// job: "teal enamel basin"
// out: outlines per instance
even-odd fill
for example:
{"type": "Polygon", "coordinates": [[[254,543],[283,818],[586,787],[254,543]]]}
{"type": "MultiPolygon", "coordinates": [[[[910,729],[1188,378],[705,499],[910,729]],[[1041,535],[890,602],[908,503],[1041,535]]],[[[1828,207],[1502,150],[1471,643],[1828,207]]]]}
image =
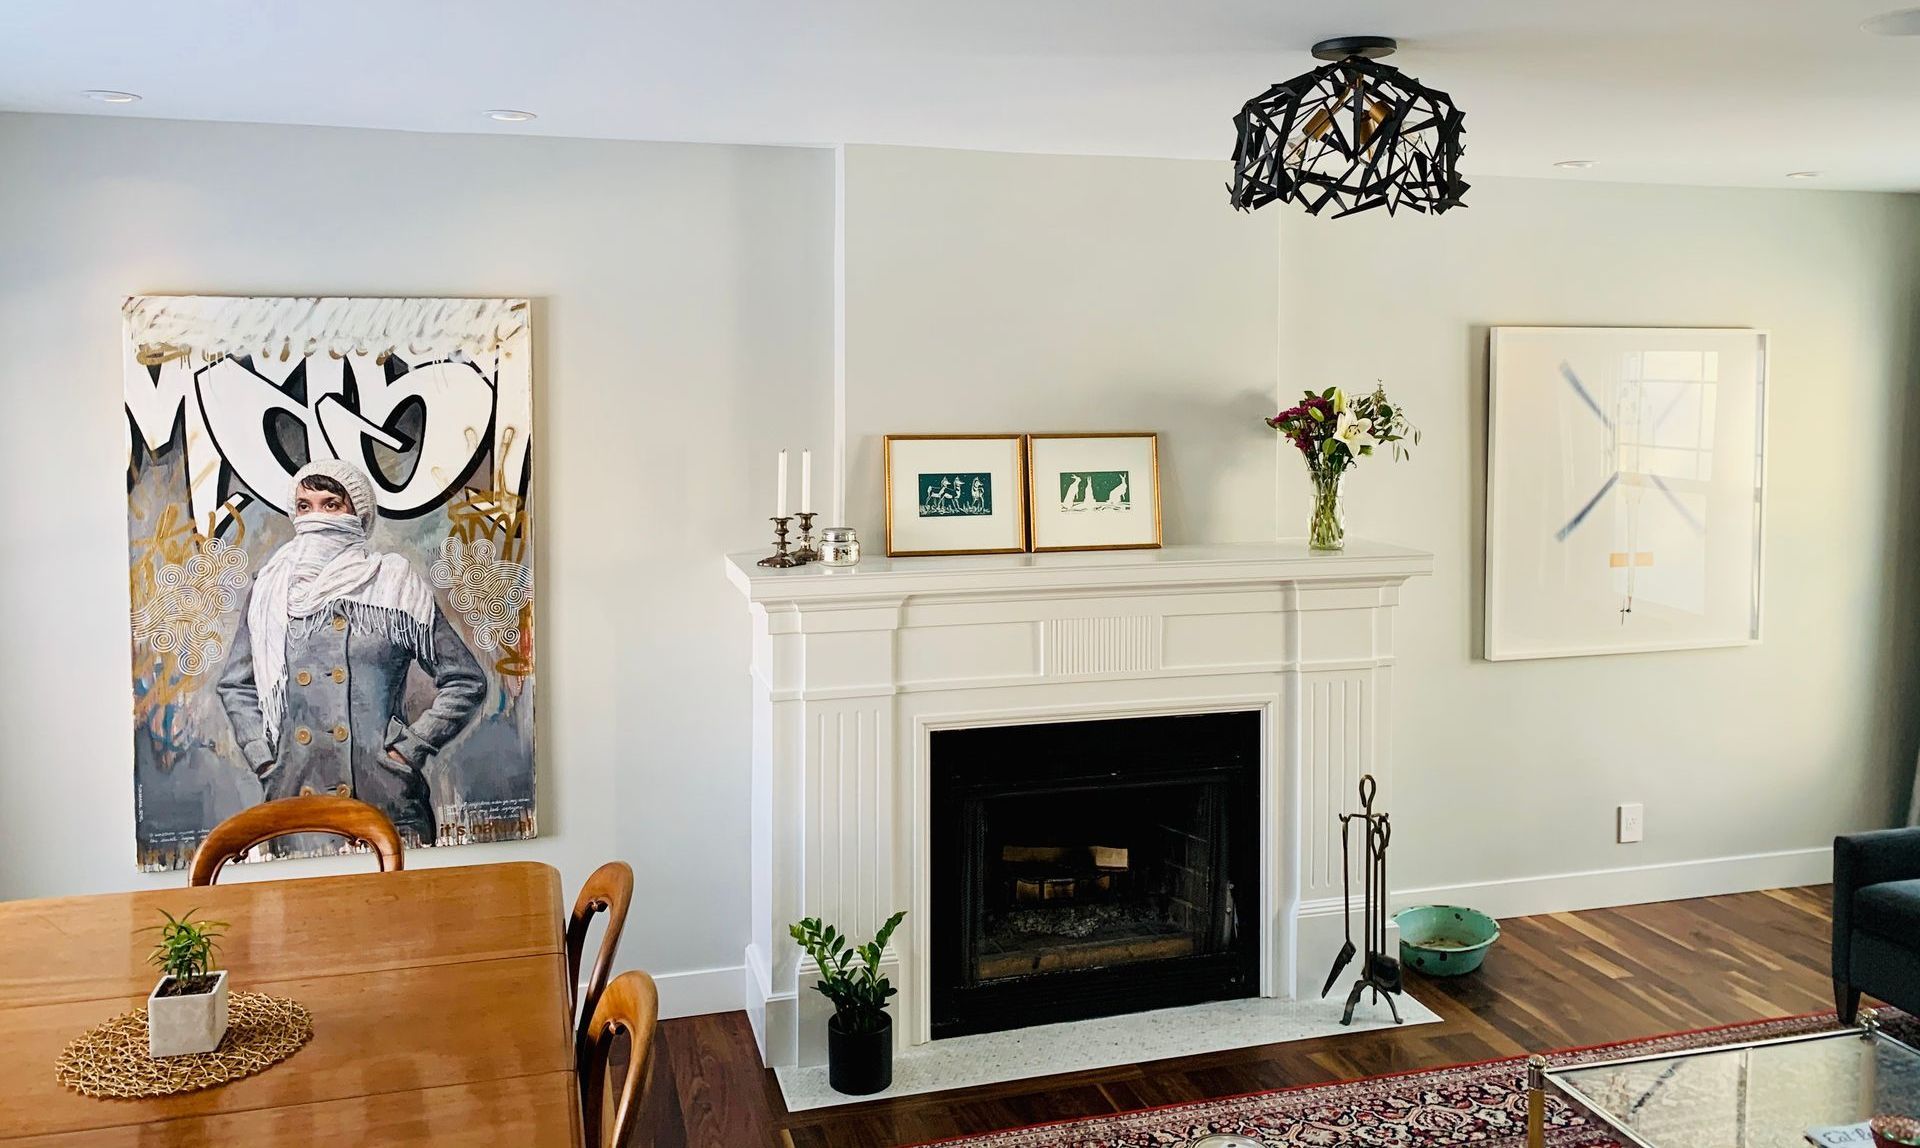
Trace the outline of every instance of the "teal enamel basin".
{"type": "Polygon", "coordinates": [[[1399,929],[1401,962],[1403,966],[1428,976],[1449,976],[1467,973],[1479,968],[1487,951],[1501,934],[1495,919],[1474,909],[1442,905],[1409,907],[1393,915],[1393,920],[1399,929]]]}

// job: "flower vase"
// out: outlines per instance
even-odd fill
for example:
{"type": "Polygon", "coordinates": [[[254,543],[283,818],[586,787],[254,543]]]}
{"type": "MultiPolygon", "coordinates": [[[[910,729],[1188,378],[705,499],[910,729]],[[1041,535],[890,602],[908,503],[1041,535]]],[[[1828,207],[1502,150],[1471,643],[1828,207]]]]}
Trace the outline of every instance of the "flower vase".
{"type": "Polygon", "coordinates": [[[1309,548],[1318,551],[1341,551],[1344,547],[1344,521],[1339,499],[1343,469],[1316,469],[1310,471],[1314,489],[1313,504],[1309,532],[1309,548]]]}

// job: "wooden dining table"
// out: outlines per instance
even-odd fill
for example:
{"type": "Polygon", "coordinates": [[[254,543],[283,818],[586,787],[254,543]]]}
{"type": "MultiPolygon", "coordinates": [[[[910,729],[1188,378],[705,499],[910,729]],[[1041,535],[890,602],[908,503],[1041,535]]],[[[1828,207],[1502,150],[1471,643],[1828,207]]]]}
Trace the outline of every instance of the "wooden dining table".
{"type": "Polygon", "coordinates": [[[48,1148],[190,1145],[300,1146],[579,1145],[583,1139],[565,973],[564,910],[558,873],[542,863],[515,862],[0,903],[0,1146],[48,1148]],[[60,1085],[54,1065],[64,1046],[91,1027],[143,1004],[157,976],[145,960],[163,909],[228,922],[218,955],[233,989],[294,999],[312,1014],[313,1038],[285,1062],[233,1083],[164,1098],[120,1100],[87,1098],[60,1085]]]}

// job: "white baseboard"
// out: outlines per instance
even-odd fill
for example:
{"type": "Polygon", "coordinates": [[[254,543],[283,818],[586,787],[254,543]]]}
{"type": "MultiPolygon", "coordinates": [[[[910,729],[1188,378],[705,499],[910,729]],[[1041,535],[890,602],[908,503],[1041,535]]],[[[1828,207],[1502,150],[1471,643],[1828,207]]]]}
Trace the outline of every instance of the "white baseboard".
{"type": "Polygon", "coordinates": [[[1618,906],[1830,882],[1833,857],[1829,846],[1802,849],[1441,886],[1396,889],[1391,898],[1394,909],[1417,904],[1455,904],[1476,908],[1497,918],[1503,918],[1618,906]]]}
{"type": "MultiPolygon", "coordinates": [[[[1390,897],[1391,910],[1422,904],[1450,904],[1471,907],[1501,919],[1823,883],[1831,879],[1831,849],[1818,847],[1759,854],[1674,862],[1471,883],[1395,890],[1390,897]]],[[[1343,901],[1337,896],[1300,903],[1297,932],[1299,952],[1294,993],[1300,996],[1318,995],[1326,971],[1346,934],[1343,901]]],[[[1357,894],[1353,905],[1356,917],[1361,907],[1357,894]]],[[[1390,922],[1389,952],[1395,940],[1390,922]]]]}
{"type": "Polygon", "coordinates": [[[652,974],[659,994],[661,1020],[741,1010],[745,1005],[744,994],[746,970],[742,965],[680,972],[652,974]]]}
{"type": "MultiPolygon", "coordinates": [[[[1757,854],[1664,863],[1461,884],[1397,889],[1391,898],[1394,909],[1416,904],[1461,904],[1504,918],[1617,906],[1821,883],[1831,880],[1831,848],[1816,847],[1757,854]]],[[[747,1009],[748,968],[744,965],[655,974],[663,1019],[747,1009]]],[[[1334,929],[1333,919],[1342,912],[1337,898],[1301,904],[1302,923],[1334,929]]],[[[1319,961],[1303,953],[1301,968],[1302,983],[1324,974],[1319,961]]],[[[1338,938],[1329,932],[1328,942],[1337,948],[1338,938]]]]}

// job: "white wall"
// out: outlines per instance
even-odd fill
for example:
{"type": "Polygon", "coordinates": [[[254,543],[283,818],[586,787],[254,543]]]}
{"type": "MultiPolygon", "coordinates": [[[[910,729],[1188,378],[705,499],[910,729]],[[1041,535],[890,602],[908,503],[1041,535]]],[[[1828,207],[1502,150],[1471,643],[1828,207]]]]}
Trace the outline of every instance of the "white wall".
{"type": "MultiPolygon", "coordinates": [[[[1350,482],[1350,530],[1435,551],[1439,574],[1407,588],[1399,620],[1395,885],[1450,888],[1506,911],[1819,876],[1832,832],[1894,821],[1914,756],[1916,476],[1902,449],[1920,430],[1911,384],[1919,358],[1920,202],[1910,197],[1477,181],[1470,209],[1440,218],[1310,220],[1283,206],[1244,217],[1225,206],[1225,164],[856,148],[845,150],[845,402],[851,520],[880,545],[879,436],[935,430],[1160,429],[1169,542],[1301,534],[1307,483],[1259,420],[1302,387],[1387,380],[1428,434],[1411,464],[1372,463],[1350,482]],[[1765,641],[1748,649],[1492,665],[1478,659],[1486,325],[1503,323],[1754,325],[1775,334],[1765,641]],[[1612,806],[1645,802],[1647,842],[1612,845],[1612,806]],[[1667,867],[1544,883],[1541,876],[1650,865],[1667,867]]],[[[0,115],[0,476],[13,513],[0,555],[0,898],[90,892],[180,881],[133,872],[118,304],[127,293],[523,294],[535,298],[542,840],[421,854],[421,865],[535,857],[558,864],[570,888],[608,857],[632,861],[644,889],[622,958],[661,973],[669,1007],[733,1006],[748,923],[747,621],[718,556],[761,543],[776,446],[828,448],[833,439],[834,155],[823,150],[584,142],[0,115]]],[[[342,867],[278,862],[242,875],[273,878],[342,867]]]]}
{"type": "MultiPolygon", "coordinates": [[[[1468,886],[1454,893],[1510,912],[1679,894],[1740,884],[1825,879],[1835,832],[1894,823],[1903,810],[1915,749],[1916,530],[1920,523],[1912,445],[1920,420],[1913,389],[1920,363],[1920,197],[1704,189],[1477,179],[1467,209],[1439,217],[1316,219],[1289,210],[1281,226],[1283,395],[1337,383],[1353,389],[1383,378],[1426,434],[1411,463],[1370,462],[1348,480],[1349,531],[1435,551],[1436,577],[1408,586],[1398,624],[1395,886],[1468,886]],[[1748,648],[1491,664],[1481,660],[1487,326],[1510,325],[1751,326],[1773,332],[1762,643],[1748,648]],[[1489,882],[1718,858],[1749,860],[1489,888],[1489,882]],[[1615,844],[1614,806],[1634,800],[1646,804],[1645,843],[1615,844]]],[[[1298,457],[1282,459],[1282,529],[1303,534],[1309,504],[1298,457]]]]}
{"type": "MultiPolygon", "coordinates": [[[[775,448],[830,445],[833,163],[829,150],[582,142],[35,116],[0,116],[0,394],[0,481],[12,518],[0,546],[0,897],[49,896],[181,883],[183,876],[134,872],[126,616],[124,447],[119,374],[119,301],[132,293],[522,295],[535,299],[537,634],[541,840],[423,852],[408,860],[422,865],[536,858],[557,864],[570,891],[602,860],[625,858],[640,872],[640,898],[622,946],[623,962],[669,973],[739,965],[747,921],[748,620],[718,555],[759,543],[770,507],[775,448]]],[[[668,1006],[696,1007],[714,990],[738,999],[738,972],[662,982],[668,1006]]],[[[262,879],[340,869],[344,863],[274,862],[239,875],[262,879]]]]}
{"type": "Polygon", "coordinates": [[[846,401],[849,472],[847,518],[883,554],[882,438],[889,433],[1157,430],[1160,434],[1164,534],[1167,543],[1271,539],[1275,531],[1272,435],[1258,421],[1270,414],[1278,341],[1277,215],[1243,215],[1226,208],[1226,165],[1193,161],[1046,156],[884,147],[847,147],[845,154],[846,401]]]}
{"type": "Polygon", "coordinates": [[[1372,462],[1348,481],[1350,532],[1434,550],[1439,575],[1408,587],[1399,623],[1396,884],[1478,899],[1504,911],[1531,911],[1823,879],[1833,833],[1897,821],[1916,748],[1914,632],[1920,632],[1920,587],[1904,574],[1920,556],[1920,495],[1901,448],[1920,431],[1920,407],[1907,398],[1920,363],[1920,197],[1651,187],[1550,180],[1478,180],[1463,212],[1318,220],[1286,205],[1243,216],[1226,207],[1227,164],[861,147],[845,151],[846,400],[851,522],[881,538],[881,436],[888,432],[1093,428],[1161,430],[1168,542],[1303,535],[1309,492],[1300,459],[1258,421],[1309,387],[1390,385],[1427,433],[1412,463],[1372,462]],[[1774,357],[1764,642],[1754,648],[1494,665],[1481,661],[1486,327],[1495,324],[1712,325],[1770,328],[1774,357]],[[1646,804],[1647,840],[1614,844],[1614,807],[1630,800],[1646,804]]]}

